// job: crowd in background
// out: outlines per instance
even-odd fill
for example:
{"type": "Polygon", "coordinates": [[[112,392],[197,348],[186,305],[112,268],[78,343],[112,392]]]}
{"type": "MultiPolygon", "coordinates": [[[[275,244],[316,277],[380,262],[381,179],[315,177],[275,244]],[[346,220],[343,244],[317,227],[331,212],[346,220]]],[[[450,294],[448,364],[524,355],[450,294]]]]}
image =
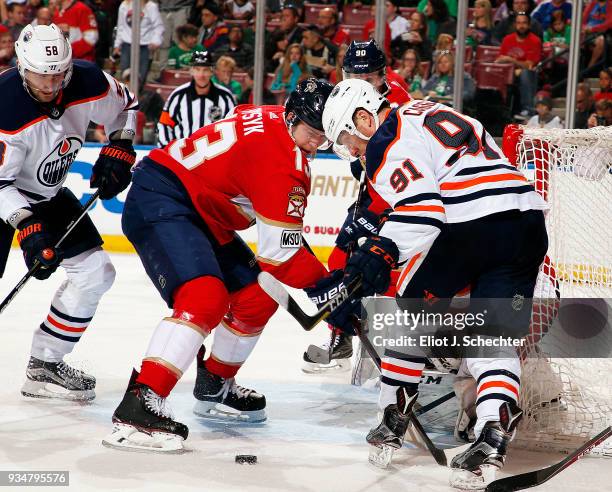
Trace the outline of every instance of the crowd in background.
{"type": "MultiPolygon", "coordinates": [[[[16,65],[14,43],[23,27],[29,23],[42,24],[56,23],[70,39],[75,58],[93,61],[118,78],[129,79],[132,1],[140,1],[141,19],[139,81],[141,85],[144,121],[154,126],[159,119],[164,101],[173,88],[166,74],[190,70],[193,52],[208,51],[214,61],[212,81],[230,91],[236,102],[252,102],[255,4],[253,0],[112,0],[0,0],[0,70],[16,65]]],[[[543,127],[562,127],[559,97],[565,94],[573,3],[567,0],[547,0],[537,3],[532,0],[470,0],[467,30],[463,101],[464,111],[480,117],[495,135],[503,125],[513,120],[543,127]]],[[[351,40],[367,40],[374,35],[374,6],[342,2],[284,3],[278,0],[266,0],[265,103],[281,102],[298,82],[309,76],[327,79],[334,83],[341,80],[343,56],[351,40]]],[[[386,0],[384,49],[389,66],[401,76],[413,97],[433,99],[453,104],[455,38],[457,29],[457,0],[386,0]]],[[[612,41],[612,0],[586,0],[581,27],[581,73],[576,96],[577,106],[575,127],[580,128],[612,123],[612,72],[610,68],[612,41]],[[587,84],[589,78],[599,80],[598,84],[587,84]]],[[[176,80],[185,81],[178,73],[176,80]]]]}

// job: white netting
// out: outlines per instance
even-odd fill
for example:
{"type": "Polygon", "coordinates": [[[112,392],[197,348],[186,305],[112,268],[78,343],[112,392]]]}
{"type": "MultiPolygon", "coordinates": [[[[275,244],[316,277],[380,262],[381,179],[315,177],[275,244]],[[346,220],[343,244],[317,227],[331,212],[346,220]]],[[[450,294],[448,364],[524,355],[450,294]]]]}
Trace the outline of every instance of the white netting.
{"type": "MultiPolygon", "coordinates": [[[[536,189],[551,206],[546,218],[550,244],[547,257],[539,276],[536,296],[550,297],[548,304],[534,307],[532,318],[532,338],[522,364],[522,382],[520,406],[526,411],[517,442],[530,447],[567,451],[575,448],[612,423],[612,360],[608,358],[575,359],[549,358],[546,353],[557,353],[575,340],[554,339],[557,335],[546,334],[551,321],[556,315],[558,304],[554,299],[556,294],[565,297],[612,298],[612,127],[599,127],[588,130],[558,130],[525,128],[518,147],[517,165],[534,183],[536,189]]],[[[612,442],[597,447],[595,454],[612,455],[612,442]]],[[[601,345],[611,342],[605,339],[601,345]]]]}

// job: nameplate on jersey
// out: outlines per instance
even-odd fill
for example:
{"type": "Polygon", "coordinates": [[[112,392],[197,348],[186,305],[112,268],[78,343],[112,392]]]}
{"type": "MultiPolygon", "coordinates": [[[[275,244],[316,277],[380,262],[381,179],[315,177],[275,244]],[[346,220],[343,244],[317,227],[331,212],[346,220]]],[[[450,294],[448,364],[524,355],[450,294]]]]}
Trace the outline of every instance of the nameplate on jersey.
{"type": "Polygon", "coordinates": [[[293,249],[301,247],[302,243],[302,237],[301,230],[283,230],[281,236],[281,242],[280,247],[284,249],[293,249]]]}

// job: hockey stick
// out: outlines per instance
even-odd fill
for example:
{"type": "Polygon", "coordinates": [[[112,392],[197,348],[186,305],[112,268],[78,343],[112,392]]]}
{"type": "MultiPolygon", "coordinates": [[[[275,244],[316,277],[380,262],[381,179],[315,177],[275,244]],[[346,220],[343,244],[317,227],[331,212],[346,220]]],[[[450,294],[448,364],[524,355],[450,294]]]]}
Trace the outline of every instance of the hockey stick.
{"type": "MultiPolygon", "coordinates": [[[[41,268],[41,264],[38,260],[33,265],[12,290],[0,305],[0,313],[2,313],[25,285],[30,278],[41,268]]],[[[87,213],[99,196],[99,190],[97,190],[84,205],[82,211],[68,226],[65,232],[55,245],[54,248],[57,249],[80,221],[87,213]]]]}
{"type": "Polygon", "coordinates": [[[486,487],[485,492],[510,492],[538,486],[549,480],[584,456],[594,447],[603,442],[612,436],[612,426],[609,427],[588,441],[582,446],[574,451],[560,462],[545,468],[507,477],[493,481],[486,487]]]}
{"type": "MultiPolygon", "coordinates": [[[[448,449],[437,448],[426,433],[418,419],[416,413],[410,413],[410,420],[418,436],[425,445],[437,463],[442,466],[447,466],[450,460],[456,455],[469,447],[471,444],[464,445],[448,449]]],[[[371,342],[363,332],[360,321],[353,316],[352,323],[353,327],[367,352],[372,358],[380,371],[381,369],[381,360],[371,342]]],[[[431,403],[428,409],[420,412],[419,416],[434,407],[453,397],[455,392],[452,392],[431,403]]]]}
{"type": "Polygon", "coordinates": [[[313,315],[306,314],[285,288],[282,283],[268,272],[261,272],[258,276],[258,282],[260,286],[267,294],[290,314],[294,317],[304,330],[311,331],[317,324],[325,319],[338,307],[346,301],[354,299],[357,292],[361,286],[361,277],[355,277],[349,284],[339,291],[338,295],[324,304],[318,312],[313,315]]]}

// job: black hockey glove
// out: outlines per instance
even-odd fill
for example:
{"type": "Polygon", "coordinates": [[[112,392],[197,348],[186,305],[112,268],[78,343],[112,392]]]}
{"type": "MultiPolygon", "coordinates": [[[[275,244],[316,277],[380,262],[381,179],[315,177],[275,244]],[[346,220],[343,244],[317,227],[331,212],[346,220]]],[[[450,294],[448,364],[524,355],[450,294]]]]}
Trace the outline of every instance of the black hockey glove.
{"type": "Polygon", "coordinates": [[[94,164],[90,181],[90,187],[99,189],[99,197],[102,199],[109,199],[114,197],[127,188],[131,180],[131,169],[137,157],[130,140],[116,140],[103,147],[98,158],[94,164]]]}
{"type": "Polygon", "coordinates": [[[349,258],[344,271],[345,273],[343,281],[347,285],[358,276],[362,276],[361,296],[366,297],[375,294],[382,294],[389,288],[391,271],[397,264],[399,257],[399,252],[395,243],[386,237],[374,236],[365,241],[349,258]]]}
{"type": "Polygon", "coordinates": [[[19,225],[18,241],[23,252],[24,257],[28,270],[32,267],[37,260],[42,264],[33,275],[37,279],[42,280],[47,279],[57,268],[61,260],[61,256],[54,246],[55,241],[52,235],[46,231],[45,224],[33,216],[22,221],[19,225]]]}
{"type": "MultiPolygon", "coordinates": [[[[334,270],[331,275],[318,281],[315,286],[306,288],[304,290],[312,301],[320,308],[331,299],[335,298],[344,286],[343,279],[344,274],[342,270],[334,270]]],[[[360,299],[346,301],[336,308],[325,321],[348,334],[355,335],[350,319],[352,314],[360,315],[360,299]]]]}
{"type": "Polygon", "coordinates": [[[336,245],[342,250],[347,251],[353,242],[355,242],[362,237],[369,237],[378,234],[379,218],[377,215],[365,208],[358,209],[357,213],[353,213],[353,206],[349,210],[349,214],[342,227],[335,241],[336,245]]]}

